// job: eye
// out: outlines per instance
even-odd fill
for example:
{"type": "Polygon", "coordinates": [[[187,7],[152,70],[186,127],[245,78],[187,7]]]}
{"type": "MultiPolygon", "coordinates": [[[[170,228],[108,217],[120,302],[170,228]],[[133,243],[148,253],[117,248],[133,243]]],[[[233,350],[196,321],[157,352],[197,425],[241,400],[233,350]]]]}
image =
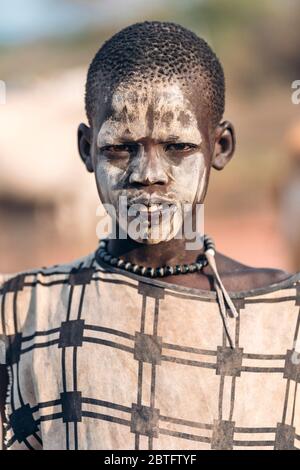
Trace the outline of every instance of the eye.
{"type": "Polygon", "coordinates": [[[128,156],[133,153],[137,151],[137,145],[133,144],[122,144],[118,145],[110,145],[103,147],[99,150],[110,155],[114,155],[119,157],[123,157],[128,156]]]}
{"type": "Polygon", "coordinates": [[[194,144],[186,143],[171,143],[166,145],[165,146],[165,151],[168,152],[177,152],[186,153],[198,147],[194,144]]]}

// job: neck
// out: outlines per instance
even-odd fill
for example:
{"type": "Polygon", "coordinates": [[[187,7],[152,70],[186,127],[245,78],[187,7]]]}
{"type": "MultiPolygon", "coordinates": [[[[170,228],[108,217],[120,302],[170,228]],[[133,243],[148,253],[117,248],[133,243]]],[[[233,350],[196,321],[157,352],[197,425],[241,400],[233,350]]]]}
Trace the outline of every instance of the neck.
{"type": "Polygon", "coordinates": [[[131,262],[133,264],[143,265],[156,268],[160,266],[182,264],[195,262],[198,256],[203,253],[203,249],[199,250],[186,250],[186,239],[173,239],[169,241],[151,245],[139,243],[128,237],[127,239],[115,239],[109,240],[108,247],[108,251],[115,256],[131,262]]]}

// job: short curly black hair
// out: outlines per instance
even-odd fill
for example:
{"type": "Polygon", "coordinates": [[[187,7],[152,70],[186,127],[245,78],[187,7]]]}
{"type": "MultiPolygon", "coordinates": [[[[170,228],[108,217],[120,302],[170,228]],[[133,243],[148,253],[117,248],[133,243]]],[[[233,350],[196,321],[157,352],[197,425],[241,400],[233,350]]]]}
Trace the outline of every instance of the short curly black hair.
{"type": "Polygon", "coordinates": [[[113,36],[99,49],[91,63],[87,75],[85,101],[87,115],[90,125],[97,110],[97,106],[100,97],[107,102],[112,96],[119,83],[135,83],[138,88],[142,88],[145,83],[152,80],[163,83],[179,80],[184,87],[197,86],[201,87],[201,96],[206,102],[210,115],[212,124],[217,127],[223,115],[225,99],[225,82],[223,69],[216,55],[205,41],[189,30],[177,24],[167,22],[152,21],[137,23],[125,28],[113,36]]]}

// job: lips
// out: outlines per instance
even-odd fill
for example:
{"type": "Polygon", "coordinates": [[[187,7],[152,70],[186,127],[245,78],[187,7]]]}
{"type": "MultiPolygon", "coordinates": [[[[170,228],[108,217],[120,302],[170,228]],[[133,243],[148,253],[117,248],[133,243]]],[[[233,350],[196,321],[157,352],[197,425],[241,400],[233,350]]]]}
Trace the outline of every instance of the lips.
{"type": "Polygon", "coordinates": [[[148,224],[155,225],[161,223],[164,217],[167,222],[171,216],[177,211],[177,206],[174,204],[159,203],[161,204],[152,204],[148,205],[140,204],[133,204],[128,206],[129,216],[140,217],[142,221],[147,221],[148,224]],[[134,211],[130,211],[131,208],[134,211]]]}

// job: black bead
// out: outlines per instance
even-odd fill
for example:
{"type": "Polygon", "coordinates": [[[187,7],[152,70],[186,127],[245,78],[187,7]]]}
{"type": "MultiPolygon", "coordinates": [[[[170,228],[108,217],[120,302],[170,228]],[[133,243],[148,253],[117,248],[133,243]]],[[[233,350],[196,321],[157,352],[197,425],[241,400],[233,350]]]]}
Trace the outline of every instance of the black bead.
{"type": "Polygon", "coordinates": [[[203,266],[203,263],[199,262],[201,263],[198,262],[196,264],[195,262],[196,268],[197,272],[198,271],[202,270],[203,266]]]}
{"type": "Polygon", "coordinates": [[[182,274],[185,274],[189,272],[189,265],[185,264],[183,266],[182,264],[181,270],[182,274]]]}
{"type": "Polygon", "coordinates": [[[147,268],[145,266],[141,266],[143,267],[140,267],[140,274],[143,276],[147,275],[146,274],[147,268]]]}
{"type": "Polygon", "coordinates": [[[196,271],[197,269],[196,264],[194,263],[192,264],[190,264],[189,267],[189,272],[192,273],[196,271]]]}
{"type": "Polygon", "coordinates": [[[165,273],[165,271],[163,267],[158,267],[155,272],[156,276],[159,277],[164,277],[165,273]]]}
{"type": "Polygon", "coordinates": [[[173,275],[174,273],[174,268],[171,266],[168,265],[164,267],[165,275],[173,275]]]}
{"type": "Polygon", "coordinates": [[[100,250],[99,253],[99,257],[100,259],[104,259],[105,255],[106,257],[107,252],[104,250],[100,250]]]}
{"type": "Polygon", "coordinates": [[[112,257],[110,261],[110,263],[112,266],[116,266],[118,261],[118,258],[114,257],[112,257]]]}
{"type": "Polygon", "coordinates": [[[136,264],[134,266],[133,264],[132,271],[133,273],[138,274],[140,273],[140,266],[136,264]]]}
{"type": "Polygon", "coordinates": [[[103,259],[105,263],[106,261],[106,263],[110,262],[110,261],[112,257],[110,254],[106,254],[103,259]]]}
{"type": "Polygon", "coordinates": [[[119,259],[117,263],[117,267],[121,268],[124,267],[125,263],[125,261],[121,259],[119,259]]]}
{"type": "Polygon", "coordinates": [[[147,276],[152,278],[155,277],[155,269],[151,267],[147,267],[149,268],[146,268],[146,273],[145,273],[147,276]]]}
{"type": "Polygon", "coordinates": [[[181,274],[182,272],[181,265],[176,265],[175,267],[174,274],[178,275],[176,274],[181,274]]]}

